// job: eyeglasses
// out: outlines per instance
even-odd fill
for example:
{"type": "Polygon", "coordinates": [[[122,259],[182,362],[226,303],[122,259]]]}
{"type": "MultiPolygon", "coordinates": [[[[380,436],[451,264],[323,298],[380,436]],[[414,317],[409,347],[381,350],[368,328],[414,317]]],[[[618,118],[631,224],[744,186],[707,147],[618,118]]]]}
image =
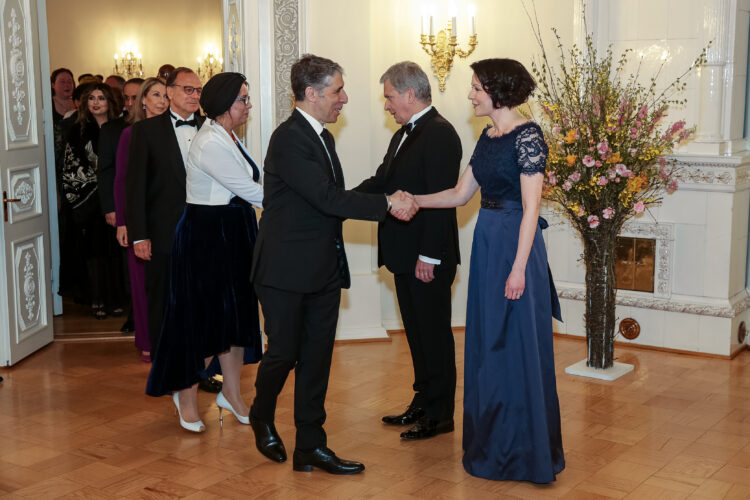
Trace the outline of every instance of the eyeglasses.
{"type": "Polygon", "coordinates": [[[203,89],[202,87],[198,87],[186,86],[176,84],[172,84],[172,86],[178,87],[182,87],[182,88],[186,95],[192,95],[193,93],[197,93],[197,95],[201,95],[203,89]]]}
{"type": "Polygon", "coordinates": [[[246,106],[248,106],[250,104],[250,100],[249,95],[247,95],[245,96],[236,98],[235,101],[236,102],[241,102],[246,106]]]}

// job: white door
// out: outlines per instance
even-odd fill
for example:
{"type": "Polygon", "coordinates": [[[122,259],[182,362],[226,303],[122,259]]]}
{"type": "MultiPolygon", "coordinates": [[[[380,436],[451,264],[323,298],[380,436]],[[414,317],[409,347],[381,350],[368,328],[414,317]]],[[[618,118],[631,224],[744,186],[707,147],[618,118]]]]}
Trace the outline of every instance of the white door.
{"type": "Polygon", "coordinates": [[[1,40],[0,69],[0,189],[3,199],[0,217],[0,365],[11,365],[53,341],[51,286],[50,281],[50,234],[47,207],[47,180],[43,134],[37,4],[32,0],[0,0],[0,32],[1,40]]]}

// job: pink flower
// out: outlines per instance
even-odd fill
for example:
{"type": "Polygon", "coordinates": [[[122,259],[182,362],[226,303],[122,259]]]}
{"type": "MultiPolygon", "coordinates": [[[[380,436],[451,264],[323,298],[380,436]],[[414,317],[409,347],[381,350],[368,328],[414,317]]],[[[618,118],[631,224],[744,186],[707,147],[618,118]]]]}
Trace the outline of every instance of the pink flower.
{"type": "Polygon", "coordinates": [[[602,166],[602,162],[597,160],[595,163],[595,164],[597,168],[602,166]]]}
{"type": "Polygon", "coordinates": [[[618,177],[614,179],[615,184],[616,183],[619,183],[620,182],[620,178],[618,177]]]}
{"type": "Polygon", "coordinates": [[[638,136],[637,133],[631,133],[630,136],[631,139],[637,139],[638,136]]]}
{"type": "Polygon", "coordinates": [[[609,169],[607,173],[609,178],[610,179],[614,179],[617,175],[616,171],[609,169]]]}
{"type": "Polygon", "coordinates": [[[648,108],[647,105],[645,105],[641,107],[637,115],[639,119],[642,119],[646,117],[648,112],[648,108]]]}
{"type": "Polygon", "coordinates": [[[615,165],[615,170],[617,174],[622,175],[628,170],[626,166],[624,164],[620,163],[619,163],[615,165]]]}
{"type": "Polygon", "coordinates": [[[669,173],[666,168],[665,166],[660,166],[659,169],[659,174],[662,179],[667,179],[669,175],[669,173]]]}
{"type": "Polygon", "coordinates": [[[594,215],[590,215],[587,219],[590,228],[595,228],[599,226],[600,222],[600,220],[598,216],[594,215]]]}
{"type": "Polygon", "coordinates": [[[602,176],[597,181],[597,185],[602,186],[606,185],[608,183],[608,179],[606,177],[602,176]]]}
{"type": "Polygon", "coordinates": [[[678,121],[673,124],[670,130],[671,134],[673,134],[681,130],[685,125],[685,121],[680,120],[682,121],[678,121]]]}
{"type": "Polygon", "coordinates": [[[645,209],[645,205],[642,201],[638,201],[634,206],[633,208],[636,214],[637,213],[642,213],[645,209]]]}
{"type": "Polygon", "coordinates": [[[678,182],[675,178],[667,184],[666,189],[669,194],[671,194],[677,190],[678,188],[678,182]]]}
{"type": "Polygon", "coordinates": [[[596,163],[596,162],[590,155],[586,155],[583,159],[583,164],[587,167],[593,167],[596,163]]]}
{"type": "Polygon", "coordinates": [[[562,189],[565,191],[570,191],[570,190],[572,187],[572,183],[568,180],[562,184],[562,189]]]}
{"type": "Polygon", "coordinates": [[[666,160],[663,156],[658,159],[660,165],[665,166],[666,164],[666,160]]]}
{"type": "Polygon", "coordinates": [[[548,183],[550,186],[554,186],[556,185],[558,181],[555,175],[554,174],[550,174],[549,176],[548,183]]]}
{"type": "Polygon", "coordinates": [[[603,210],[602,214],[604,219],[610,219],[614,216],[615,212],[614,208],[608,207],[603,210]]]}
{"type": "Polygon", "coordinates": [[[561,127],[558,125],[557,125],[552,128],[552,133],[555,134],[559,134],[561,130],[561,127]]]}
{"type": "Polygon", "coordinates": [[[607,142],[605,141],[604,141],[597,144],[597,149],[599,153],[603,155],[609,151],[609,147],[607,142]]]}
{"type": "Polygon", "coordinates": [[[577,182],[580,180],[581,176],[580,172],[576,171],[570,175],[568,179],[573,182],[577,182]]]}

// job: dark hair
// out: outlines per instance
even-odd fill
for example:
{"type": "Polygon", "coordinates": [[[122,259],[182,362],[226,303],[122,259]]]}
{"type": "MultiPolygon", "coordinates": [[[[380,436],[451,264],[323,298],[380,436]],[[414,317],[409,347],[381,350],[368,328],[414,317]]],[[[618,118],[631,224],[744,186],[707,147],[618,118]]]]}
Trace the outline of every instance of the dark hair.
{"type": "Polygon", "coordinates": [[[168,64],[163,64],[163,65],[159,67],[157,77],[162,79],[163,80],[167,80],[171,74],[175,69],[174,65],[168,64]]]}
{"type": "Polygon", "coordinates": [[[100,83],[85,84],[85,88],[81,97],[81,102],[78,111],[78,123],[86,123],[91,117],[88,107],[88,98],[94,91],[98,90],[102,92],[108,102],[107,121],[117,118],[120,114],[121,110],[118,106],[111,88],[108,84],[100,83]]]}
{"type": "MultiPolygon", "coordinates": [[[[65,73],[69,74],[75,83],[75,79],[73,73],[69,69],[62,67],[57,69],[52,72],[50,78],[51,84],[53,87],[55,83],[57,78],[60,74],[65,73]]],[[[54,97],[54,87],[52,90],[52,94],[54,97]]]]}
{"type": "Polygon", "coordinates": [[[321,92],[324,88],[330,84],[330,79],[337,73],[343,73],[342,67],[337,63],[331,60],[310,54],[304,54],[298,61],[294,63],[291,69],[291,84],[292,90],[295,100],[300,101],[305,101],[305,89],[312,86],[317,92],[321,92]]]}
{"type": "Polygon", "coordinates": [[[143,84],[145,80],[144,79],[139,77],[135,77],[130,79],[125,82],[125,85],[134,84],[141,85],[143,84]]]}
{"type": "Polygon", "coordinates": [[[113,79],[117,82],[120,87],[122,87],[125,85],[126,81],[122,76],[115,74],[113,74],[108,76],[105,80],[113,79]]]}
{"type": "Polygon", "coordinates": [[[169,75],[166,81],[165,85],[168,87],[173,85],[179,75],[183,73],[196,73],[192,69],[185,67],[178,67],[173,70],[169,75]]]}
{"type": "Polygon", "coordinates": [[[75,100],[81,100],[82,95],[85,93],[89,86],[94,85],[96,84],[94,83],[91,82],[87,83],[81,84],[75,87],[72,93],[72,99],[75,100]]]}
{"type": "Polygon", "coordinates": [[[486,59],[475,62],[470,65],[485,90],[491,98],[495,108],[505,107],[512,108],[524,103],[536,88],[536,83],[533,78],[522,64],[516,60],[505,58],[486,59]]]}

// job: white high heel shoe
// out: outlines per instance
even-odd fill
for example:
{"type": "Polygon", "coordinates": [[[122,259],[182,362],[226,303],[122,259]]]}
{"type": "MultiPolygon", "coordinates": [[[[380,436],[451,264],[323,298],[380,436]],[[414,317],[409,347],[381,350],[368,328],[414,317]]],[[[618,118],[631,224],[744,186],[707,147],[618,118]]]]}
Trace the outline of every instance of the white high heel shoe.
{"type": "Polygon", "coordinates": [[[203,433],[206,429],[204,423],[200,420],[193,422],[188,422],[183,419],[181,415],[179,403],[179,398],[178,393],[176,390],[173,394],[173,401],[176,408],[177,413],[179,417],[181,427],[189,431],[197,433],[203,433]]]}
{"type": "Polygon", "coordinates": [[[225,409],[231,412],[236,417],[238,421],[242,424],[248,425],[250,423],[249,416],[243,416],[237,413],[229,402],[225,397],[222,392],[219,392],[216,399],[216,403],[219,409],[219,414],[220,426],[223,427],[223,418],[222,411],[225,409]]]}

